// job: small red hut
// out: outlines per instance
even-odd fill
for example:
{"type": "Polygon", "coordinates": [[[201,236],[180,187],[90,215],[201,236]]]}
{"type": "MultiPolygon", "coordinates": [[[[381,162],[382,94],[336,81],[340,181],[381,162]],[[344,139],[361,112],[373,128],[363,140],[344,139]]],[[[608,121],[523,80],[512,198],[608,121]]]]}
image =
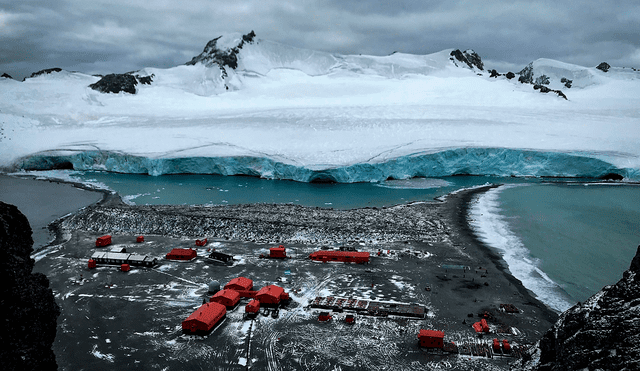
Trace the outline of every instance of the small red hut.
{"type": "Polygon", "coordinates": [[[421,347],[432,348],[443,348],[444,346],[443,337],[444,339],[444,332],[440,331],[432,330],[427,330],[421,329],[418,334],[419,344],[421,347]]]}
{"type": "Polygon", "coordinates": [[[332,317],[331,316],[329,312],[321,312],[319,315],[318,320],[322,322],[325,322],[331,320],[332,317]]]}
{"type": "Polygon", "coordinates": [[[345,318],[345,322],[348,324],[355,324],[355,316],[351,314],[348,314],[345,318]]]}
{"type": "Polygon", "coordinates": [[[213,327],[221,321],[226,316],[226,307],[221,304],[213,302],[204,304],[191,314],[187,319],[182,322],[182,329],[183,333],[192,334],[205,334],[213,329],[213,327]]]}
{"type": "Polygon", "coordinates": [[[96,244],[95,242],[96,247],[102,247],[110,245],[112,243],[112,239],[111,235],[105,235],[96,239],[96,244]]]}
{"type": "Polygon", "coordinates": [[[195,243],[196,246],[205,246],[208,242],[207,238],[203,239],[205,240],[201,240],[197,239],[195,243]]]}
{"type": "Polygon", "coordinates": [[[126,272],[130,271],[131,268],[130,265],[125,263],[126,264],[121,264],[121,271],[126,272]]]}
{"type": "Polygon", "coordinates": [[[210,302],[216,302],[220,304],[224,305],[228,308],[232,308],[236,306],[240,300],[240,296],[237,291],[233,290],[226,289],[217,292],[217,293],[210,297],[210,302]]]}
{"type": "Polygon", "coordinates": [[[480,324],[481,322],[482,331],[486,333],[490,332],[490,329],[488,325],[486,320],[485,319],[481,319],[480,324]]]}
{"type": "Polygon", "coordinates": [[[245,313],[249,314],[250,315],[257,315],[260,309],[260,302],[257,300],[251,300],[245,307],[245,313]]]}
{"type": "Polygon", "coordinates": [[[197,257],[197,251],[190,248],[189,249],[175,248],[174,248],[167,254],[166,255],[166,259],[173,260],[181,260],[185,261],[187,260],[191,260],[197,257]]]}
{"type": "Polygon", "coordinates": [[[250,279],[243,277],[238,277],[231,280],[226,286],[225,284],[224,289],[230,289],[240,291],[251,291],[253,288],[253,281],[250,279]]]}
{"type": "Polygon", "coordinates": [[[88,267],[89,269],[93,269],[97,267],[97,263],[96,260],[92,259],[89,259],[88,263],[88,267]]]}
{"type": "Polygon", "coordinates": [[[503,350],[506,352],[504,353],[509,353],[511,350],[511,346],[506,339],[503,339],[502,344],[503,350]]]}
{"type": "Polygon", "coordinates": [[[144,236],[139,236],[136,238],[136,242],[138,243],[140,243],[144,242],[144,236]]]}
{"type": "Polygon", "coordinates": [[[499,352],[500,350],[500,343],[497,338],[494,338],[493,341],[492,347],[494,352],[499,352]]]}
{"type": "Polygon", "coordinates": [[[284,246],[282,245],[277,246],[279,247],[274,247],[270,248],[270,258],[285,259],[286,257],[286,251],[284,246]]]}

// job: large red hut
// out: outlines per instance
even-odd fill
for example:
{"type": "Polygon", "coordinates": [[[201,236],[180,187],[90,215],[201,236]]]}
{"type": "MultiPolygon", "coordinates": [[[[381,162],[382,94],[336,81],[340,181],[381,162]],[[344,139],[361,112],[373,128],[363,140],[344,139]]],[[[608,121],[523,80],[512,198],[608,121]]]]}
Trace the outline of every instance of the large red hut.
{"type": "Polygon", "coordinates": [[[256,300],[260,301],[261,305],[272,306],[279,305],[280,301],[284,299],[286,294],[283,288],[275,285],[268,285],[259,290],[255,296],[256,300]]]}
{"type": "Polygon", "coordinates": [[[112,239],[111,235],[105,235],[96,239],[96,247],[102,247],[110,245],[112,243],[112,239]]]}
{"type": "Polygon", "coordinates": [[[243,277],[238,277],[231,280],[226,286],[225,284],[224,289],[230,289],[238,291],[251,291],[253,288],[253,281],[250,279],[243,277]]]}
{"type": "Polygon", "coordinates": [[[419,343],[420,347],[433,348],[443,348],[444,344],[443,340],[444,336],[444,332],[440,331],[432,330],[427,330],[421,329],[418,335],[419,343]]]}
{"type": "Polygon", "coordinates": [[[173,260],[181,260],[185,261],[187,260],[191,260],[197,257],[197,251],[190,248],[189,249],[175,248],[174,248],[167,254],[166,255],[166,259],[173,260]]]}
{"type": "Polygon", "coordinates": [[[226,307],[221,304],[213,302],[203,304],[186,319],[182,323],[182,327],[183,333],[192,334],[205,334],[213,329],[213,327],[221,321],[226,316],[226,307]]]}
{"type": "Polygon", "coordinates": [[[240,296],[238,292],[234,290],[227,289],[219,291],[210,298],[210,302],[216,302],[220,304],[224,305],[228,308],[232,308],[236,306],[240,300],[240,296]]]}

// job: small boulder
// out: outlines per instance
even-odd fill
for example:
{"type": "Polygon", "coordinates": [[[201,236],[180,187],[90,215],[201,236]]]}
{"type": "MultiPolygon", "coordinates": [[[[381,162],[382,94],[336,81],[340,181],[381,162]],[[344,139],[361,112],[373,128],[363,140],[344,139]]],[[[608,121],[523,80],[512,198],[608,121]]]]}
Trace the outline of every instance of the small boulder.
{"type": "Polygon", "coordinates": [[[608,72],[611,66],[607,63],[605,62],[601,62],[596,68],[604,72],[608,72]]]}

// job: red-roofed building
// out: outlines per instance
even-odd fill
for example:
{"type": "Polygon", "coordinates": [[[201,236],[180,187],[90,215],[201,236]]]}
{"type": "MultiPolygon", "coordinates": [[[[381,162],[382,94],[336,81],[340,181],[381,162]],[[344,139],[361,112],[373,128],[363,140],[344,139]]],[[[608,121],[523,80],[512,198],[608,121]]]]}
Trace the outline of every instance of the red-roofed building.
{"type": "Polygon", "coordinates": [[[444,343],[443,339],[444,337],[444,332],[440,331],[432,330],[427,330],[421,329],[418,335],[419,343],[420,347],[433,348],[444,348],[444,343]]]}
{"type": "Polygon", "coordinates": [[[253,281],[250,279],[243,277],[238,277],[231,280],[226,286],[225,284],[224,289],[230,289],[240,291],[251,291],[253,288],[253,281]]]}
{"type": "Polygon", "coordinates": [[[260,302],[257,300],[251,300],[245,307],[245,313],[247,313],[249,315],[257,315],[260,309],[260,302]]]}
{"type": "Polygon", "coordinates": [[[238,292],[234,290],[227,289],[216,292],[217,293],[210,297],[210,302],[216,302],[220,304],[224,305],[228,308],[232,308],[236,306],[240,300],[240,296],[238,292]]]}
{"type": "Polygon", "coordinates": [[[110,245],[112,243],[112,239],[111,235],[105,235],[96,239],[96,247],[102,247],[110,245]]]}
{"type": "Polygon", "coordinates": [[[255,296],[256,300],[260,301],[261,305],[266,306],[274,306],[279,305],[284,295],[286,295],[283,288],[275,285],[268,285],[259,290],[255,296]]]}
{"type": "Polygon", "coordinates": [[[361,264],[368,263],[370,259],[370,252],[344,251],[320,250],[309,255],[309,258],[313,260],[325,262],[338,262],[353,263],[357,263],[361,264]]]}
{"type": "Polygon", "coordinates": [[[282,259],[286,258],[286,251],[284,246],[282,245],[277,246],[279,247],[274,247],[270,248],[270,258],[277,258],[282,259]]]}
{"type": "Polygon", "coordinates": [[[182,323],[182,329],[183,333],[192,334],[205,334],[212,330],[226,315],[226,307],[221,304],[213,302],[203,304],[186,319],[182,323]]]}
{"type": "Polygon", "coordinates": [[[170,253],[166,254],[166,259],[173,260],[191,260],[197,257],[197,251],[190,248],[189,249],[175,248],[173,249],[172,249],[170,253]]]}

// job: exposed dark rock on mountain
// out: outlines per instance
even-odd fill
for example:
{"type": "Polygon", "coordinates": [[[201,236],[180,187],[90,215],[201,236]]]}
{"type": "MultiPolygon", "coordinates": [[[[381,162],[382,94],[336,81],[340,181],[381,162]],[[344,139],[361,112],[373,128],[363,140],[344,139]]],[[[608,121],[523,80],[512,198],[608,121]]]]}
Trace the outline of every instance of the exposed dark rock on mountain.
{"type": "Polygon", "coordinates": [[[605,287],[583,303],[579,303],[562,314],[554,326],[546,332],[533,350],[532,360],[523,364],[513,365],[519,369],[524,369],[544,371],[599,370],[640,370],[640,245],[637,252],[631,263],[629,270],[625,271],[621,280],[614,285],[605,287]]]}
{"type": "Polygon", "coordinates": [[[103,77],[96,83],[89,85],[92,89],[105,93],[118,93],[123,91],[132,94],[136,94],[136,86],[138,83],[150,85],[154,75],[144,76],[134,75],[130,73],[124,74],[110,74],[103,77]]]}
{"type": "Polygon", "coordinates": [[[510,80],[514,78],[515,76],[516,75],[512,72],[508,72],[505,76],[506,76],[506,78],[510,80]]]}
{"type": "Polygon", "coordinates": [[[525,67],[519,72],[517,73],[521,76],[518,79],[519,82],[532,84],[533,82],[533,63],[531,63],[525,67]]]}
{"type": "MultiPolygon", "coordinates": [[[[466,64],[470,68],[476,67],[480,70],[483,70],[483,63],[480,56],[474,51],[470,49],[463,52],[457,49],[450,53],[450,55],[459,61],[466,64]]],[[[453,58],[450,59],[453,60],[453,58]]]]}
{"type": "MultiPolygon", "coordinates": [[[[45,74],[49,74],[53,72],[60,72],[63,70],[60,68],[51,68],[49,69],[45,69],[32,73],[30,77],[28,78],[31,78],[39,76],[45,74]]],[[[22,80],[26,80],[26,78],[22,80]]]]}
{"type": "Polygon", "coordinates": [[[56,303],[47,277],[40,273],[32,273],[34,261],[30,256],[33,250],[32,230],[27,219],[15,206],[0,202],[0,248],[4,255],[0,263],[0,280],[2,288],[0,292],[0,306],[5,314],[0,326],[0,341],[3,345],[0,349],[0,362],[3,371],[12,370],[57,370],[57,365],[52,347],[56,334],[57,318],[60,314],[60,309],[56,303]]]}
{"type": "Polygon", "coordinates": [[[198,63],[202,63],[208,66],[216,64],[221,68],[228,67],[235,69],[237,68],[237,55],[242,47],[247,43],[253,43],[256,36],[254,30],[249,33],[242,36],[242,40],[234,47],[223,50],[219,49],[217,43],[222,36],[209,41],[205,47],[202,53],[197,56],[193,57],[191,61],[187,62],[186,65],[194,65],[198,63]]]}
{"type": "Polygon", "coordinates": [[[498,78],[496,77],[501,76],[501,74],[496,71],[498,70],[493,69],[489,71],[490,73],[490,77],[498,78]]]}
{"type": "Polygon", "coordinates": [[[561,83],[563,83],[564,84],[566,88],[571,88],[573,80],[570,80],[564,77],[561,78],[561,83]]]}
{"type": "Polygon", "coordinates": [[[611,66],[607,63],[605,62],[601,62],[596,68],[604,72],[608,72],[611,66]]]}
{"type": "Polygon", "coordinates": [[[567,98],[565,94],[562,91],[558,90],[551,89],[543,85],[539,84],[536,84],[533,86],[534,90],[540,90],[541,93],[547,93],[552,92],[558,94],[558,95],[566,100],[567,98]]]}
{"type": "Polygon", "coordinates": [[[8,75],[10,74],[4,73],[0,76],[3,78],[6,78],[13,79],[12,76],[8,75]]]}

